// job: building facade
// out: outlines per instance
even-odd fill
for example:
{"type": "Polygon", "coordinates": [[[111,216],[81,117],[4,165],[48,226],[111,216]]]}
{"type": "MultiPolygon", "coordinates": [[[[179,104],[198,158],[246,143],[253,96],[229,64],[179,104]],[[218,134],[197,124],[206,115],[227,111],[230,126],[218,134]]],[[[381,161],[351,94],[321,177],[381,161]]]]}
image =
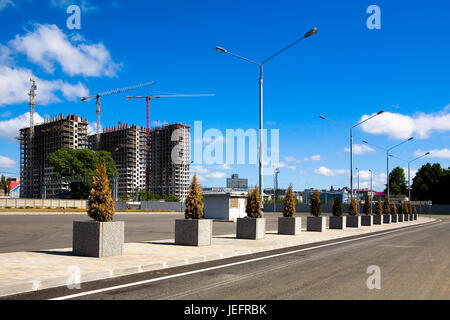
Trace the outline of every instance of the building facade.
{"type": "Polygon", "coordinates": [[[30,128],[24,128],[20,130],[20,168],[21,174],[20,198],[47,198],[55,197],[68,192],[69,188],[68,183],[54,178],[54,168],[48,164],[47,156],[51,153],[65,147],[76,149],[88,148],[88,137],[87,133],[88,121],[76,115],[69,115],[65,117],[61,114],[59,116],[48,118],[41,124],[34,126],[34,133],[32,138],[30,134],[30,128]]]}
{"type": "Polygon", "coordinates": [[[162,126],[151,130],[149,142],[149,179],[148,189],[162,197],[171,196],[176,196],[183,200],[186,198],[189,188],[190,170],[190,126],[179,123],[162,126]]]}
{"type": "Polygon", "coordinates": [[[227,188],[238,189],[242,189],[247,190],[248,188],[248,179],[239,178],[239,175],[237,174],[232,174],[231,178],[227,178],[226,182],[227,188]]]}
{"type": "Polygon", "coordinates": [[[120,124],[117,126],[104,128],[97,146],[97,136],[93,135],[89,136],[89,147],[93,150],[97,149],[110,152],[113,159],[116,165],[119,175],[114,185],[118,189],[114,192],[115,198],[124,195],[134,196],[138,192],[145,189],[147,144],[146,139],[146,130],[136,125],[120,124]]]}

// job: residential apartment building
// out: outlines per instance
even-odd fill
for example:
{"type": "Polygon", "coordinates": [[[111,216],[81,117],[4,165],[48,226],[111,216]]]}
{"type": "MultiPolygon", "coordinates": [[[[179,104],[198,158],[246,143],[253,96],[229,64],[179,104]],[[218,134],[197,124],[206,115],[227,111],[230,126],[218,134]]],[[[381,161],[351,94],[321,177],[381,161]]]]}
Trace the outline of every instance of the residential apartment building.
{"type": "MultiPolygon", "coordinates": [[[[145,180],[146,176],[147,137],[145,128],[134,125],[120,124],[117,126],[109,127],[102,130],[98,146],[98,150],[102,150],[110,152],[113,159],[116,165],[119,175],[115,184],[117,191],[113,193],[118,197],[125,195],[133,196],[138,192],[146,188],[145,180]]],[[[97,147],[97,136],[92,134],[89,138],[89,147],[94,151],[97,147]]]]}
{"type": "Polygon", "coordinates": [[[152,129],[150,133],[149,160],[149,182],[148,189],[162,197],[171,196],[176,196],[183,200],[186,198],[189,189],[190,169],[190,126],[179,123],[166,125],[152,129]]]}
{"type": "Polygon", "coordinates": [[[69,191],[68,183],[54,177],[54,168],[48,164],[47,156],[51,153],[65,147],[76,149],[88,148],[88,137],[87,133],[88,121],[76,115],[69,115],[65,117],[61,114],[57,116],[48,118],[41,124],[35,125],[33,137],[30,136],[30,128],[24,128],[20,130],[20,172],[21,177],[20,198],[48,198],[58,196],[69,191]]]}

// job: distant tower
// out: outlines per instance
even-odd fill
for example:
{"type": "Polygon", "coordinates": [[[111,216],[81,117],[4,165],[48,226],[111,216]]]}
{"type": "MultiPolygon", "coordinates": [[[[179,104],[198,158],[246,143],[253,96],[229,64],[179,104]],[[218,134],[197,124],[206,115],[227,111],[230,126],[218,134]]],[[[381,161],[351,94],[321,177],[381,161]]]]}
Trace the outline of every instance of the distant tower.
{"type": "Polygon", "coordinates": [[[34,172],[33,167],[34,161],[33,156],[34,150],[33,146],[34,140],[34,118],[35,102],[36,92],[37,88],[35,79],[32,77],[31,79],[30,77],[31,86],[29,94],[30,99],[29,103],[30,109],[30,128],[28,156],[28,166],[29,170],[27,170],[28,179],[33,179],[34,172]]]}

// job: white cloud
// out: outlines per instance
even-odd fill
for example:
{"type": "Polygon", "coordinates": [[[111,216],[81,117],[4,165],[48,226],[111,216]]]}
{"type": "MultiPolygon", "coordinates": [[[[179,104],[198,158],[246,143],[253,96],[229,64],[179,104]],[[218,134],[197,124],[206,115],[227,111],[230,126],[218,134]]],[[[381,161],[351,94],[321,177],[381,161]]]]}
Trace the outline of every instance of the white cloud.
{"type": "Polygon", "coordinates": [[[113,61],[109,52],[102,43],[90,44],[81,41],[74,41],[75,38],[70,39],[55,25],[46,25],[36,24],[34,32],[28,32],[25,36],[17,35],[15,39],[9,42],[9,46],[18,52],[23,53],[27,56],[28,60],[40,66],[48,73],[53,73],[55,69],[55,64],[59,64],[63,72],[71,76],[77,75],[98,77],[103,76],[114,77],[119,70],[121,66],[113,61]]]}
{"type": "MultiPolygon", "coordinates": [[[[424,113],[417,113],[412,116],[405,115],[397,113],[386,112],[362,124],[361,127],[364,132],[377,135],[387,135],[392,138],[401,139],[406,139],[412,136],[423,139],[428,138],[433,131],[450,131],[450,105],[449,105],[440,112],[428,114],[424,113]]],[[[360,119],[363,121],[372,115],[365,115],[360,119]]]]}
{"type": "Polygon", "coordinates": [[[0,11],[6,8],[8,5],[13,6],[14,6],[14,4],[12,0],[0,0],[0,11]]]}
{"type": "MultiPolygon", "coordinates": [[[[430,153],[429,157],[446,159],[450,159],[450,149],[445,148],[443,149],[436,149],[428,151],[430,152],[430,153]]],[[[427,152],[419,149],[415,151],[414,155],[417,157],[424,155],[427,152]]]]}
{"type": "Polygon", "coordinates": [[[230,170],[233,168],[228,164],[221,164],[223,165],[219,165],[215,167],[216,169],[221,170],[230,170]]]}
{"type": "Polygon", "coordinates": [[[227,177],[227,173],[221,171],[217,171],[213,170],[218,167],[215,167],[191,166],[191,176],[192,176],[197,173],[197,177],[200,182],[206,182],[210,180],[211,179],[223,179],[227,177]]]}
{"type": "MultiPolygon", "coordinates": [[[[24,68],[18,68],[5,66],[0,65],[0,107],[6,105],[22,103],[29,101],[28,93],[30,89],[30,79],[33,75],[32,71],[24,68]]],[[[61,80],[56,80],[50,81],[36,78],[37,90],[36,103],[42,105],[47,105],[51,103],[59,102],[62,100],[58,97],[57,92],[60,92],[67,100],[74,101],[83,96],[88,95],[89,91],[82,83],[70,84],[61,80]]]]}
{"type": "Polygon", "coordinates": [[[319,175],[328,176],[333,176],[343,174],[348,174],[349,172],[348,170],[340,169],[332,169],[322,166],[315,170],[314,169],[314,173],[319,175]]]}
{"type": "MultiPolygon", "coordinates": [[[[377,190],[382,191],[385,189],[386,185],[386,173],[382,173],[378,174],[374,173],[372,177],[372,185],[374,190],[377,190]]],[[[370,175],[371,177],[370,171],[366,170],[362,170],[359,172],[360,182],[360,189],[370,188],[370,175]]],[[[357,172],[354,172],[355,174],[353,182],[354,182],[354,188],[357,188],[357,172]]]]}
{"type": "Polygon", "coordinates": [[[289,165],[283,162],[279,162],[278,167],[281,168],[287,168],[293,170],[297,169],[295,168],[297,167],[293,165],[289,165]]]}
{"type": "MultiPolygon", "coordinates": [[[[375,150],[369,146],[364,144],[354,144],[353,147],[353,154],[358,155],[362,155],[371,152],[375,152],[375,150]]],[[[346,152],[350,152],[350,148],[347,147],[343,150],[346,152]]]]}
{"type": "Polygon", "coordinates": [[[4,169],[8,169],[16,167],[17,163],[12,159],[5,156],[1,156],[0,154],[0,168],[4,169]]]}
{"type": "MultiPolygon", "coordinates": [[[[19,137],[19,131],[21,128],[28,127],[30,122],[30,113],[28,112],[10,120],[0,121],[0,138],[8,139],[11,142],[17,142],[16,138],[19,137]]],[[[37,124],[44,122],[44,120],[38,113],[34,113],[34,123],[37,124]]]]}

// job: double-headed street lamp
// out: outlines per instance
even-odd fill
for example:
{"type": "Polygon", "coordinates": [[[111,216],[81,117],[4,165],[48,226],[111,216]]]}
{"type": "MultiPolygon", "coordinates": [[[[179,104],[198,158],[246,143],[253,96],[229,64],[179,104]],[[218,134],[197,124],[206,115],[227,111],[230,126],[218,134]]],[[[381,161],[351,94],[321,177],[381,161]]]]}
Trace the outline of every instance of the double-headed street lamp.
{"type": "Polygon", "coordinates": [[[389,152],[395,148],[405,143],[414,139],[415,138],[411,137],[394,146],[387,149],[370,143],[364,140],[362,142],[366,144],[370,145],[383,150],[386,151],[387,169],[387,192],[388,198],[390,195],[389,176],[389,152]]]}
{"type": "MultiPolygon", "coordinates": [[[[264,60],[260,63],[250,59],[240,56],[229,51],[221,47],[216,47],[215,50],[221,53],[225,53],[235,57],[257,65],[260,70],[259,85],[259,187],[262,197],[264,196],[263,183],[263,176],[262,172],[263,164],[263,116],[263,65],[270,60],[284,51],[293,46],[302,40],[311,36],[317,33],[318,29],[314,28],[304,34],[304,36],[289,45],[271,56],[264,60]]],[[[260,205],[263,206],[263,200],[260,205]]]]}
{"type": "Polygon", "coordinates": [[[411,200],[411,192],[410,175],[410,164],[415,161],[428,155],[430,155],[430,152],[426,152],[426,153],[414,159],[409,161],[395,156],[391,154],[389,156],[400,160],[408,163],[408,198],[410,202],[411,200]]]}
{"type": "Polygon", "coordinates": [[[320,119],[327,120],[334,123],[344,127],[350,129],[350,181],[351,197],[353,197],[353,129],[358,126],[367,121],[383,113],[385,111],[383,110],[382,110],[377,113],[366,119],[352,126],[349,126],[333,120],[327,118],[323,116],[319,116],[320,119]]]}

